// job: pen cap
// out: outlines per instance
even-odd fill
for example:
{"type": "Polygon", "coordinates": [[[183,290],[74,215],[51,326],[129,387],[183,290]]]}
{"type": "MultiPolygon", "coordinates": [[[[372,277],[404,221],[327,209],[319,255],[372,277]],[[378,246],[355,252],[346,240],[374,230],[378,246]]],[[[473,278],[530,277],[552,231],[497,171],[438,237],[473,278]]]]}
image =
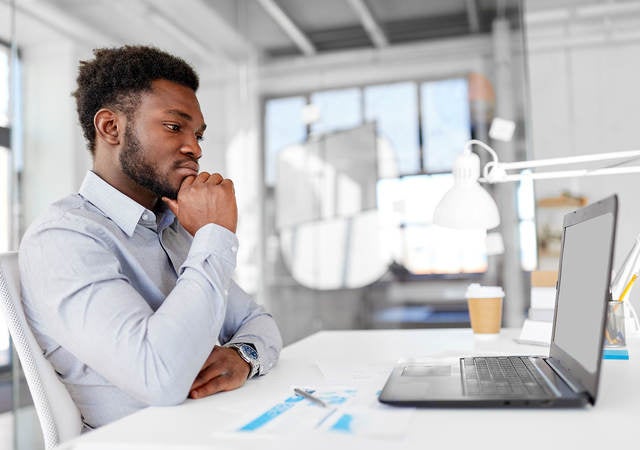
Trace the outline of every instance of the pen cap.
{"type": "Polygon", "coordinates": [[[502,287],[498,286],[482,286],[476,283],[473,283],[467,287],[465,298],[503,298],[505,294],[502,287]]]}

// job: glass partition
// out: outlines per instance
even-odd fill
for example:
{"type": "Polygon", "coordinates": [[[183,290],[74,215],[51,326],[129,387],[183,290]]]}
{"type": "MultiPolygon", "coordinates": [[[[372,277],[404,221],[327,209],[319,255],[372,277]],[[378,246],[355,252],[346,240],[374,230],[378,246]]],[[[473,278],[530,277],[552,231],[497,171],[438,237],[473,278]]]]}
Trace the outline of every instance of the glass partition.
{"type": "MultiPolygon", "coordinates": [[[[526,155],[527,98],[521,1],[484,2],[474,31],[433,36],[405,53],[392,49],[373,58],[353,54],[353,68],[345,57],[340,68],[330,63],[314,65],[312,77],[301,69],[296,91],[264,98],[266,237],[264,274],[266,300],[283,324],[285,341],[292,341],[318,329],[405,326],[469,326],[463,290],[470,281],[498,284],[503,281],[505,261],[514,265],[515,278],[524,279],[523,267],[530,267],[535,259],[535,240],[530,243],[531,214],[522,217],[526,224],[519,226],[508,221],[499,231],[505,242],[504,254],[494,256],[483,231],[464,232],[434,227],[431,217],[436,204],[452,183],[452,164],[468,139],[477,137],[492,144],[488,129],[494,116],[517,122],[517,138],[500,149],[510,159],[523,159],[526,155]],[[339,216],[326,216],[325,207],[366,191],[359,171],[368,166],[375,195],[374,208],[357,208],[339,216]],[[329,155],[317,151],[342,136],[358,134],[370,124],[373,135],[367,142],[356,139],[329,155]],[[349,285],[349,275],[367,260],[370,277],[365,284],[349,285]],[[296,102],[298,115],[276,115],[277,104],[296,102]],[[293,226],[282,227],[278,217],[304,217],[293,226]],[[290,137],[290,130],[298,130],[294,141],[275,137],[281,132],[290,137]],[[366,235],[370,245],[354,246],[353,240],[366,235]],[[384,313],[392,308],[403,308],[408,315],[384,313]],[[388,321],[389,317],[412,317],[408,320],[388,321]],[[333,73],[342,71],[351,76],[336,77],[333,73]],[[338,184],[339,176],[352,182],[338,184]],[[272,145],[278,140],[284,144],[277,148],[272,145]],[[289,121],[291,129],[279,122],[289,121]],[[284,192],[290,201],[281,201],[284,192]]],[[[519,199],[533,196],[533,190],[511,188],[496,193],[516,211],[519,199]]],[[[523,317],[524,306],[515,306],[519,320],[523,317]]]]}

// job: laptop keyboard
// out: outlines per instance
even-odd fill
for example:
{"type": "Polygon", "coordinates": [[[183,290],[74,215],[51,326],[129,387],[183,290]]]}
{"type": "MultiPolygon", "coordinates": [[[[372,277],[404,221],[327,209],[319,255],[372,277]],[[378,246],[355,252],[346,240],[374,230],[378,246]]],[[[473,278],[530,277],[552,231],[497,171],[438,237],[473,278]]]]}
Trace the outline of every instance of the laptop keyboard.
{"type": "Polygon", "coordinates": [[[468,357],[460,359],[465,393],[471,396],[488,396],[486,395],[529,397],[545,397],[553,395],[547,387],[544,379],[535,368],[528,357],[468,357]]]}

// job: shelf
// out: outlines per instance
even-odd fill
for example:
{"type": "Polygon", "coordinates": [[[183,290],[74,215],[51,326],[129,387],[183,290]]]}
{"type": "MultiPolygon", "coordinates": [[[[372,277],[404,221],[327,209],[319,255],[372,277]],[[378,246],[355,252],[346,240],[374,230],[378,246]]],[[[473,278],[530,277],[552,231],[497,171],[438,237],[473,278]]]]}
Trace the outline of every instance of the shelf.
{"type": "Polygon", "coordinates": [[[582,207],[587,205],[588,201],[586,197],[580,196],[576,197],[567,195],[563,195],[555,197],[550,197],[542,198],[537,201],[537,206],[544,208],[561,208],[582,207]]]}

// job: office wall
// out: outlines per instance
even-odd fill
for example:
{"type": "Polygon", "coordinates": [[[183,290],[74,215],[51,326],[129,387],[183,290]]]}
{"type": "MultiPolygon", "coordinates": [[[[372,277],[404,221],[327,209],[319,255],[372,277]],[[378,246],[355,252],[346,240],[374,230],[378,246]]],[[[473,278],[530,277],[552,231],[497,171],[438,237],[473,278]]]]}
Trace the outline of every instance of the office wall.
{"type": "Polygon", "coordinates": [[[63,37],[52,36],[52,38],[41,42],[22,46],[24,129],[23,144],[24,164],[22,192],[23,204],[23,226],[31,223],[51,202],[72,192],[76,191],[90,163],[90,156],[84,145],[71,93],[75,88],[75,69],[78,60],[84,52],[76,45],[63,37]]]}
{"type": "MultiPolygon", "coordinates": [[[[91,58],[91,48],[114,45],[107,41],[79,41],[43,24],[27,20],[19,20],[17,33],[22,65],[23,139],[24,169],[22,183],[22,204],[23,229],[29,225],[50,203],[77,190],[87,169],[91,167],[91,157],[86,147],[75,109],[75,102],[71,94],[76,88],[78,60],[91,58]]],[[[215,65],[209,65],[198,61],[193,63],[201,76],[201,85],[198,95],[207,125],[206,138],[203,144],[204,155],[201,161],[203,169],[220,172],[227,175],[227,157],[234,159],[237,152],[226,152],[237,140],[237,136],[252,136],[251,130],[246,131],[247,123],[246,100],[241,100],[241,94],[246,91],[245,83],[238,80],[236,67],[221,66],[217,60],[215,65]]],[[[257,151],[253,148],[251,156],[254,160],[257,151]]],[[[239,159],[246,160],[245,154],[239,159]]]]}
{"type": "MultiPolygon", "coordinates": [[[[260,205],[262,201],[260,187],[262,183],[260,145],[260,110],[258,101],[256,71],[256,62],[250,59],[244,62],[229,65],[225,68],[217,67],[205,67],[200,70],[201,84],[198,94],[207,125],[201,166],[204,170],[217,171],[234,181],[239,216],[237,233],[240,241],[237,269],[235,276],[240,285],[251,294],[258,294],[260,282],[260,258],[259,245],[261,221],[260,205]]],[[[263,301],[262,297],[258,295],[258,300],[263,301]]]]}
{"type": "MultiPolygon", "coordinates": [[[[552,2],[546,7],[539,5],[527,16],[531,22],[528,31],[529,68],[531,100],[532,150],[534,158],[545,158],[640,149],[640,136],[638,132],[640,93],[637,83],[637,74],[640,69],[640,35],[632,30],[640,28],[640,14],[604,16],[589,20],[580,20],[578,13],[570,17],[572,25],[552,14],[545,21],[543,13],[558,10],[559,4],[552,2]]],[[[536,182],[536,194],[538,198],[557,195],[564,190],[586,196],[591,202],[616,192],[621,200],[615,257],[615,268],[619,265],[640,232],[640,203],[638,196],[640,185],[640,174],[544,181],[536,182]]],[[[632,302],[640,306],[640,289],[636,288],[631,295],[632,302]]]]}
{"type": "MultiPolygon", "coordinates": [[[[260,97],[364,83],[384,82],[417,77],[433,78],[471,71],[487,72],[491,42],[484,37],[414,45],[380,51],[345,52],[341,54],[259,65],[254,61],[224,65],[199,61],[195,63],[202,77],[199,97],[208,125],[202,163],[203,169],[219,171],[235,180],[240,212],[239,233],[241,241],[238,274],[241,284],[251,292],[259,292],[261,213],[261,174],[260,97]]],[[[634,79],[640,64],[640,41],[632,36],[612,38],[611,21],[600,20],[601,28],[594,25],[588,37],[565,34],[572,29],[564,22],[538,23],[528,33],[532,157],[546,157],[640,148],[635,129],[640,89],[634,89],[634,79]]],[[[23,224],[27,225],[52,201],[76,190],[90,162],[78,125],[70,92],[74,89],[77,60],[89,56],[91,47],[102,45],[100,41],[77,40],[52,30],[38,31],[37,36],[25,24],[19,31],[24,66],[25,168],[23,183],[23,224]]],[[[640,229],[640,212],[635,211],[638,175],[618,177],[539,182],[535,187],[538,197],[554,195],[567,187],[594,200],[617,191],[621,199],[621,214],[616,260],[620,260],[640,229]]],[[[309,293],[306,301],[294,295],[281,306],[297,329],[292,335],[309,332],[308,321],[298,321],[297,312],[307,316],[316,308],[309,293]]],[[[339,315],[344,326],[357,314],[357,303],[341,298],[339,308],[350,308],[337,314],[334,303],[327,300],[319,314],[327,318],[339,315]]],[[[529,0],[537,5],[534,12],[557,9],[562,2],[529,0]]],[[[633,297],[640,297],[640,288],[633,297]]]]}

